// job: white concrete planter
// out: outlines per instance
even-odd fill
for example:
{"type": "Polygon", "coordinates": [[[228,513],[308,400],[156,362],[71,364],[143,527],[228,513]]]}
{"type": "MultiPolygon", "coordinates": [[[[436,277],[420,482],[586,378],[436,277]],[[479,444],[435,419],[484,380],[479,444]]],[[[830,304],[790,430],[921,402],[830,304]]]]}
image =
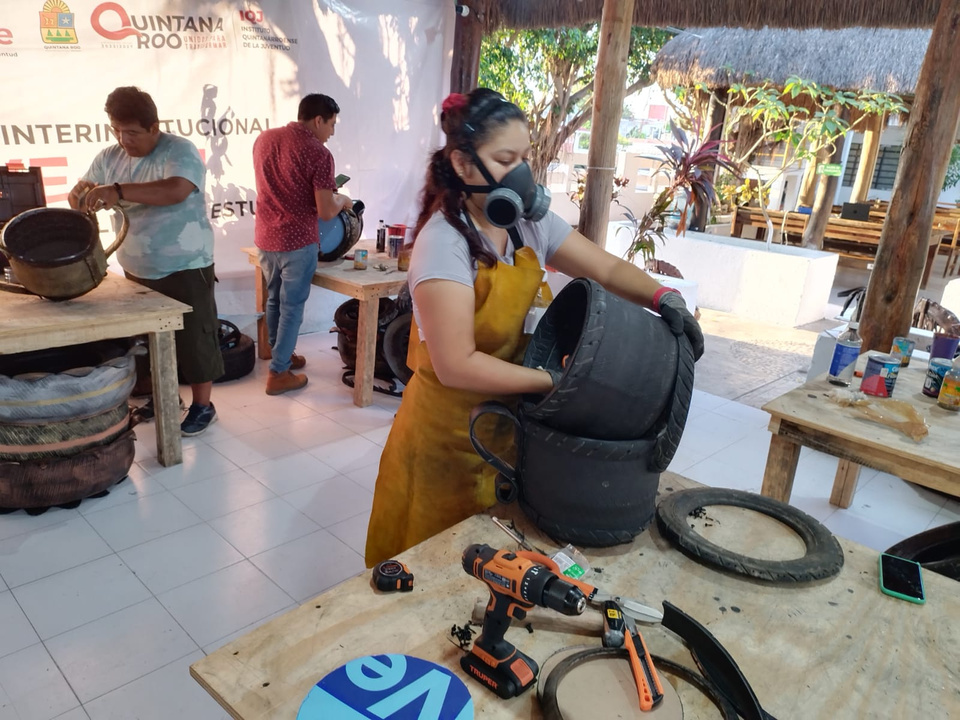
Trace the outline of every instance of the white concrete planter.
{"type": "MultiPolygon", "coordinates": [[[[775,244],[770,252],[758,241],[688,231],[684,237],[668,234],[665,244],[657,246],[657,257],[676,266],[686,278],[699,284],[697,300],[702,307],[735,314],[758,321],[785,326],[796,326],[822,319],[825,315],[837,267],[838,256],[832,253],[775,244]]],[[[618,231],[625,223],[609,223],[606,249],[621,256],[629,244],[629,231],[618,231]]]]}
{"type": "Polygon", "coordinates": [[[658,249],[658,257],[677,266],[684,276],[699,283],[699,302],[702,307],[730,313],[762,322],[791,327],[815,321],[825,317],[838,262],[838,254],[775,244],[769,252],[764,244],[755,241],[689,232],[683,237],[669,236],[662,249],[658,249]]]}

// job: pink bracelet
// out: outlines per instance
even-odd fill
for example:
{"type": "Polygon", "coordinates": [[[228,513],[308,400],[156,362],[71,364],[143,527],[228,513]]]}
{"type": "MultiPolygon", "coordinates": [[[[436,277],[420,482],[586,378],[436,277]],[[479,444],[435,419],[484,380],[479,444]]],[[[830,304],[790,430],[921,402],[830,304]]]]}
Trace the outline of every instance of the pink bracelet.
{"type": "Polygon", "coordinates": [[[672,292],[682,296],[679,290],[665,286],[661,286],[654,294],[652,302],[652,307],[655,312],[660,312],[660,300],[663,295],[669,292],[672,292]]]}

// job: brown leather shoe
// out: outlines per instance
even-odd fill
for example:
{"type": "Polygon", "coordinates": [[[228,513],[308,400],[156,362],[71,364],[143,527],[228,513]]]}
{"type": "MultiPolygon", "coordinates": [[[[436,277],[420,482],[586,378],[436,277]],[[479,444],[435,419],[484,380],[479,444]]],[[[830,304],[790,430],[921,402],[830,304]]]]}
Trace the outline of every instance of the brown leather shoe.
{"type": "Polygon", "coordinates": [[[296,390],[302,388],[307,384],[308,380],[307,376],[303,374],[297,375],[288,370],[279,374],[270,370],[266,384],[266,395],[279,395],[289,391],[296,390]]]}
{"type": "Polygon", "coordinates": [[[303,368],[306,364],[306,360],[304,356],[293,353],[292,352],[290,360],[291,363],[290,368],[292,370],[298,370],[303,368]]]}

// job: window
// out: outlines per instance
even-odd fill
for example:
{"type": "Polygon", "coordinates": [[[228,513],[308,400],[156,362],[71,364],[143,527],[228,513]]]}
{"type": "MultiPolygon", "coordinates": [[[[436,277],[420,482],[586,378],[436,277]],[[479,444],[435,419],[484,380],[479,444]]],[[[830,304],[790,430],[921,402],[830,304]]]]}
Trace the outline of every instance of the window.
{"type": "Polygon", "coordinates": [[[862,148],[862,143],[851,143],[842,180],[842,187],[852,187],[859,167],[862,148]]]}
{"type": "MultiPolygon", "coordinates": [[[[877,190],[892,190],[899,164],[902,147],[894,145],[880,146],[876,165],[870,187],[877,190]]],[[[860,164],[862,149],[862,143],[851,143],[850,149],[841,184],[845,187],[852,187],[860,164]]]]}
{"type": "Polygon", "coordinates": [[[899,163],[902,146],[889,146],[881,146],[873,179],[871,186],[872,189],[885,190],[889,190],[893,188],[899,163]]]}

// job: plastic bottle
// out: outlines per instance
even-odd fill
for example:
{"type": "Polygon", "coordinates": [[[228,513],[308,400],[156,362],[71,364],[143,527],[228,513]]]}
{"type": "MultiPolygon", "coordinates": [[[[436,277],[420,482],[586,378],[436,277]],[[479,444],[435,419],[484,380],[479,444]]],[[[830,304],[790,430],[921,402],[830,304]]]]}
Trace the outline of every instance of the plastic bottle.
{"type": "Polygon", "coordinates": [[[862,340],[858,334],[856,327],[851,326],[838,337],[827,378],[829,382],[836,385],[848,386],[851,382],[853,377],[857,359],[862,345],[862,340]]]}
{"type": "Polygon", "coordinates": [[[938,405],[947,410],[956,412],[960,410],[960,360],[956,360],[953,364],[944,377],[938,397],[938,405]]]}
{"type": "Polygon", "coordinates": [[[381,253],[385,252],[386,248],[386,227],[383,219],[380,219],[377,229],[376,238],[376,252],[381,253]]]}

